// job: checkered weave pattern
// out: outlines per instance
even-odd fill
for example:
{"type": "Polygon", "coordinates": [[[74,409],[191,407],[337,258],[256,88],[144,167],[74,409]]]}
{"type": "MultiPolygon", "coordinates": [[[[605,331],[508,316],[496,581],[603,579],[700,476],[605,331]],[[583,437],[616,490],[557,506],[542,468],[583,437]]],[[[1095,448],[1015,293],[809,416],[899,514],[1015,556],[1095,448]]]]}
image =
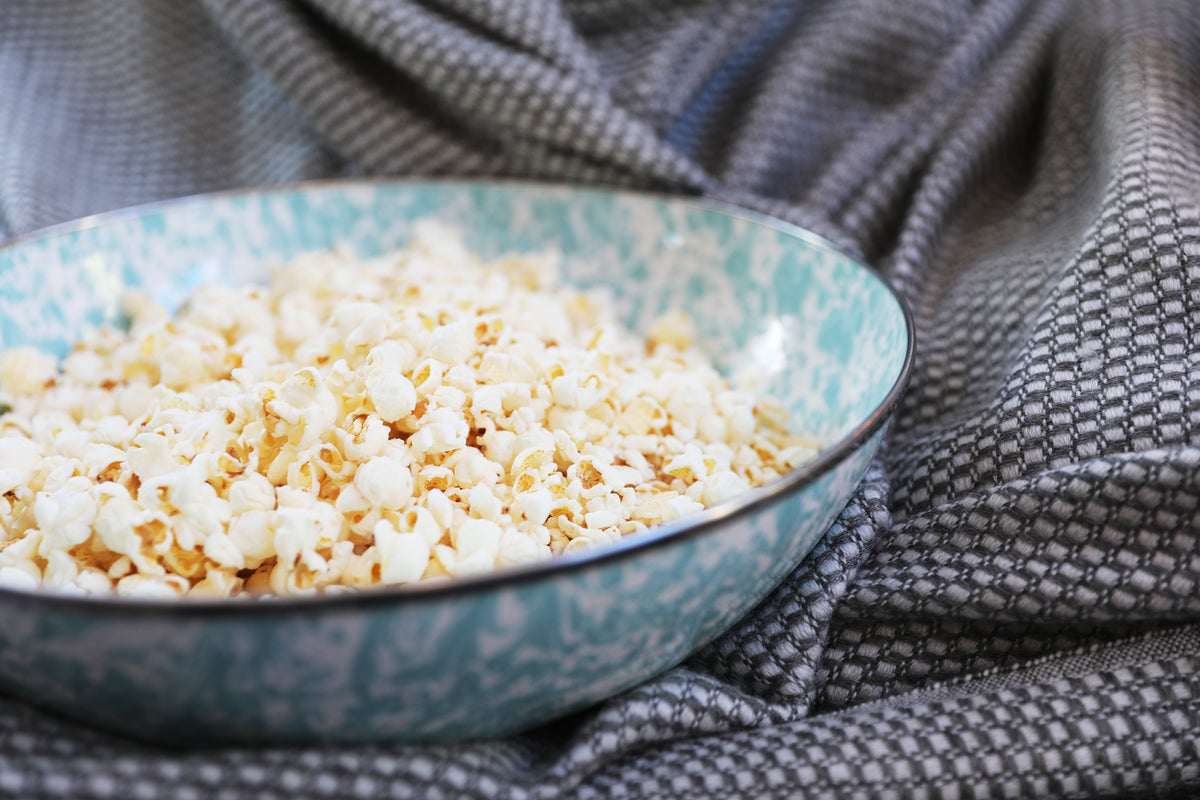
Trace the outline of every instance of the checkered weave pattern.
{"type": "Polygon", "coordinates": [[[935,798],[1200,796],[1200,14],[1190,0],[659,0],[106,0],[9,0],[0,7],[0,234],[14,234],[100,210],[201,191],[319,177],[382,174],[521,176],[717,196],[812,228],[880,266],[913,306],[919,335],[914,378],[879,460],[819,548],[757,610],[685,664],[595,708],[512,739],[455,746],[166,751],[82,728],[0,697],[0,796],[26,798],[691,798],[766,797],[935,798]]]}

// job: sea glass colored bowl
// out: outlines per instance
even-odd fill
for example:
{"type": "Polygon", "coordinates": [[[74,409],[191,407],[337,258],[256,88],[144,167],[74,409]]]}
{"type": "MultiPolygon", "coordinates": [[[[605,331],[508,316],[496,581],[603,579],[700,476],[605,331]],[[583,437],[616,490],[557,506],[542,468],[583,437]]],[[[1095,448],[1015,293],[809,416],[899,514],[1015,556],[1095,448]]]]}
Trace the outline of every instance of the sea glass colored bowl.
{"type": "Polygon", "coordinates": [[[538,564],[429,586],[300,599],[154,602],[0,590],[0,690],[81,720],[142,738],[183,743],[451,740],[497,736],[532,726],[616,694],[680,662],[743,616],[802,561],[842,509],[876,451],[912,364],[912,323],[904,305],[877,274],[813,234],[750,212],[690,199],[540,184],[382,180],[321,183],[189,198],[87,218],[11,242],[0,249],[0,347],[31,343],[62,354],[84,327],[114,318],[121,287],[138,284],[172,305],[199,283],[261,281],[268,266],[311,250],[343,243],[364,257],[403,245],[417,219],[434,218],[455,225],[481,254],[551,249],[562,253],[564,280],[582,287],[606,286],[630,327],[642,328],[668,308],[690,312],[702,345],[725,370],[750,370],[786,407],[799,427],[817,434],[825,447],[816,460],[748,494],[611,546],[538,564]]]}

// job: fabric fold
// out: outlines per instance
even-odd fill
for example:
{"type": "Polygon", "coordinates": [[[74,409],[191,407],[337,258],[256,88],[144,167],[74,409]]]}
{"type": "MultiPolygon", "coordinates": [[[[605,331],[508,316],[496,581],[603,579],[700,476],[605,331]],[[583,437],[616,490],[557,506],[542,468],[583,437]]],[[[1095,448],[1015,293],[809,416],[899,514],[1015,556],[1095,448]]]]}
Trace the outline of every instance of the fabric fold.
{"type": "Polygon", "coordinates": [[[1200,795],[1200,321],[1200,18],[1187,0],[927,0],[901,5],[873,0],[811,0],[795,3],[599,0],[261,0],[115,0],[101,5],[55,0],[11,0],[0,9],[0,235],[13,235],[97,211],[201,191],[353,175],[518,177],[707,195],[803,224],[877,266],[911,304],[918,328],[915,373],[877,462],[823,542],[758,609],[684,664],[595,708],[507,740],[454,745],[168,751],[90,730],[0,698],[0,795],[16,797],[805,797],[1123,797],[1200,795]]]}

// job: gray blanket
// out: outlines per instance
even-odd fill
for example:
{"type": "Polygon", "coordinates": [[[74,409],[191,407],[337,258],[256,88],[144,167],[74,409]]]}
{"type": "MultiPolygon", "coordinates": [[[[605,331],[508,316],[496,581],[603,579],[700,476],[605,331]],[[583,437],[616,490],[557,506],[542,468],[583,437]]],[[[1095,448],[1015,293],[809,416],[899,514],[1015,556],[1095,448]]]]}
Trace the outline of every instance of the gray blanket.
{"type": "Polygon", "coordinates": [[[689,662],[610,702],[528,735],[465,746],[163,751],[78,727],[0,697],[0,794],[19,798],[648,797],[1200,797],[1200,10],[1191,2],[1069,0],[657,0],[7,0],[0,7],[0,234],[14,234],[95,211],[199,191],[317,177],[367,174],[514,175],[705,194],[756,208],[814,229],[879,265],[913,305],[919,338],[915,376],[882,456],[824,543],[761,607],[689,662]]]}

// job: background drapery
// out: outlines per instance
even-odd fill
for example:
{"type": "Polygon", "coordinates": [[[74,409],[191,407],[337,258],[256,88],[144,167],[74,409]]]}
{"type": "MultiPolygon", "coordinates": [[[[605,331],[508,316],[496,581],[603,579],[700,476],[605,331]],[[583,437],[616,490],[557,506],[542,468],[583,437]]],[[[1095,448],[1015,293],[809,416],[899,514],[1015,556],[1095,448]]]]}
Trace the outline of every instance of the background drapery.
{"type": "Polygon", "coordinates": [[[451,746],[162,750],[87,729],[0,697],[0,796],[93,798],[582,797],[1127,797],[1200,794],[1200,9],[1188,0],[913,0],[254,0],[9,0],[0,7],[0,236],[103,210],[194,192],[322,177],[386,174],[530,177],[713,196],[809,227],[878,265],[913,306],[918,339],[914,378],[880,457],[828,537],[764,604],[687,663],[598,707],[511,739],[451,746]]]}

